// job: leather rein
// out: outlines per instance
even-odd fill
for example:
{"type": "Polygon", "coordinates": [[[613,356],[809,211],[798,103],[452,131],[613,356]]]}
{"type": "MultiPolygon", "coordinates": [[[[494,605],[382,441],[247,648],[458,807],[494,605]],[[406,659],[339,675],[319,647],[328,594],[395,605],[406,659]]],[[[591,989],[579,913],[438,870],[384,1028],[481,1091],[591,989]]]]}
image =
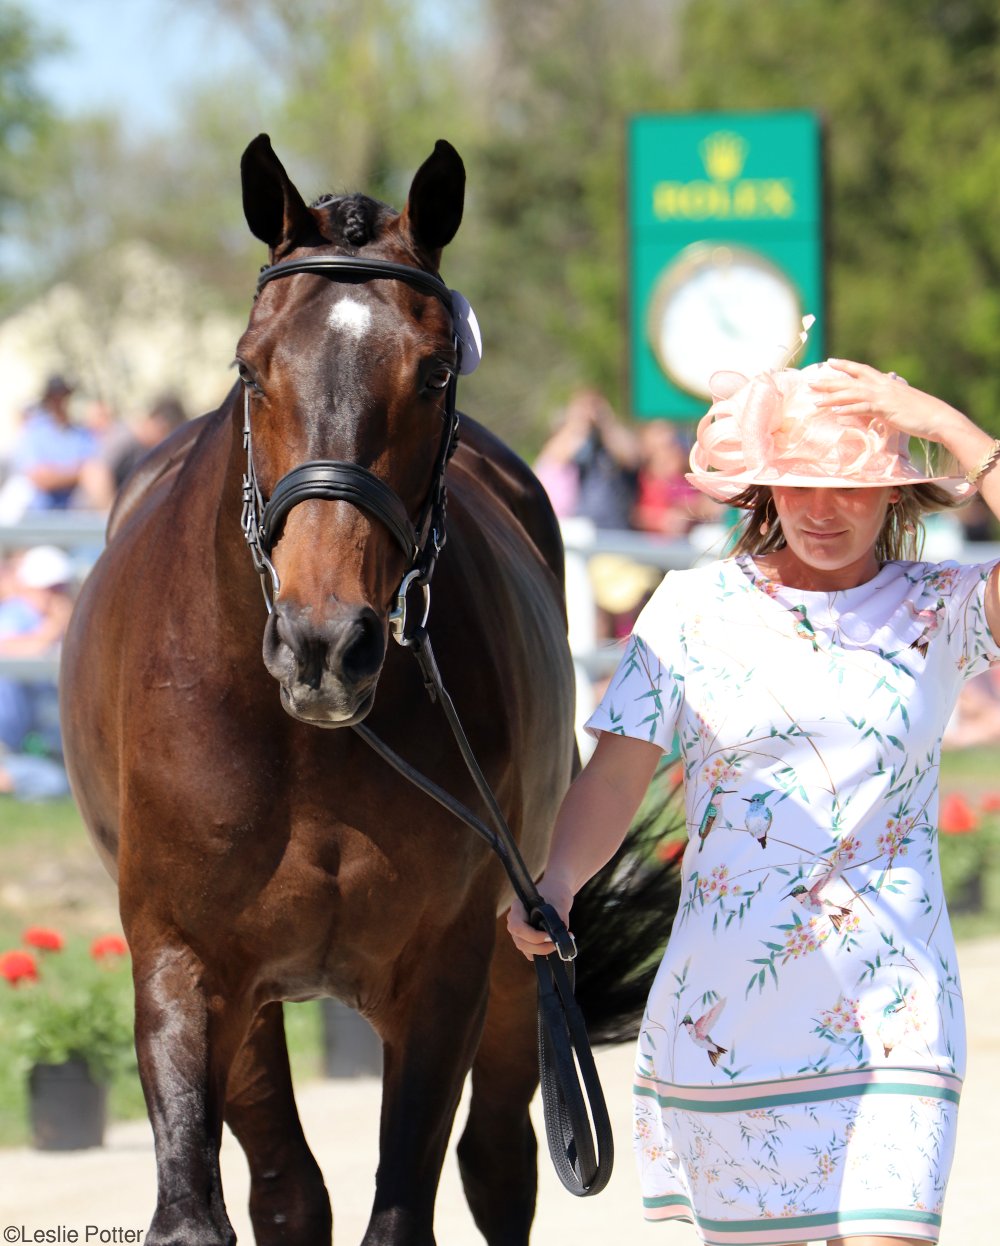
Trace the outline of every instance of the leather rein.
{"type": "MultiPolygon", "coordinates": [[[[456,333],[457,364],[445,392],[442,434],[429,490],[416,523],[412,523],[405,504],[385,482],[358,464],[336,460],[314,460],[297,466],[279,480],[265,503],[253,464],[249,387],[245,386],[243,438],[248,460],[243,482],[241,526],[259,577],[269,614],[281,582],[269,557],[289,510],[306,499],[346,500],[385,525],[409,561],[388,620],[395,641],[415,654],[430,700],[439,702],[486,809],[490,825],[407,762],[361,722],[351,728],[392,767],[482,837],[500,860],[533,925],[548,932],[556,952],[533,959],[538,977],[538,1025],[540,1080],[549,1151],[558,1176],[569,1191],[579,1196],[595,1195],[607,1185],[613,1166],[613,1144],[609,1118],[583,1019],[574,997],[573,961],[577,953],[575,942],[554,908],[541,898],[496,799],[476,759],[438,669],[427,630],[431,577],[446,540],[446,468],[458,445],[457,378],[461,362],[461,341],[456,333]],[[421,619],[416,623],[408,614],[407,599],[414,585],[423,592],[421,619]]],[[[452,292],[438,276],[414,266],[355,256],[314,256],[280,262],[261,269],[256,294],[271,280],[300,273],[323,275],[338,280],[396,279],[440,300],[454,320],[452,292]]]]}

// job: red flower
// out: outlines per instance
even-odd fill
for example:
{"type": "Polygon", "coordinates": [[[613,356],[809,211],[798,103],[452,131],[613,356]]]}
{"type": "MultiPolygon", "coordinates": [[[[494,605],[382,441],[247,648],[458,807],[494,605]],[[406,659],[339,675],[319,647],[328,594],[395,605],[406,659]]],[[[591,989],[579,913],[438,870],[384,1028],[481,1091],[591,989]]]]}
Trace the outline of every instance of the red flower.
{"type": "Polygon", "coordinates": [[[984,795],[981,802],[981,810],[984,812],[995,812],[1000,811],[1000,792],[992,792],[984,795]]]}
{"type": "Polygon", "coordinates": [[[126,956],[128,952],[128,945],[122,937],[112,934],[97,937],[91,944],[90,953],[95,960],[105,960],[120,956],[126,956]]]}
{"type": "Polygon", "coordinates": [[[37,981],[39,976],[36,962],[33,956],[29,953],[21,951],[10,951],[0,955],[0,976],[7,980],[12,986],[16,986],[22,981],[37,981]]]}
{"type": "Polygon", "coordinates": [[[688,842],[687,838],[674,838],[660,845],[657,851],[658,858],[663,862],[669,865],[678,862],[683,856],[688,842]]]}
{"type": "Polygon", "coordinates": [[[30,927],[22,934],[22,942],[27,946],[44,951],[57,951],[62,949],[64,945],[63,937],[54,929],[43,927],[30,927]]]}
{"type": "Polygon", "coordinates": [[[964,797],[958,793],[952,793],[945,797],[941,805],[938,822],[940,830],[945,834],[954,835],[972,832],[977,828],[978,822],[977,816],[964,797]]]}

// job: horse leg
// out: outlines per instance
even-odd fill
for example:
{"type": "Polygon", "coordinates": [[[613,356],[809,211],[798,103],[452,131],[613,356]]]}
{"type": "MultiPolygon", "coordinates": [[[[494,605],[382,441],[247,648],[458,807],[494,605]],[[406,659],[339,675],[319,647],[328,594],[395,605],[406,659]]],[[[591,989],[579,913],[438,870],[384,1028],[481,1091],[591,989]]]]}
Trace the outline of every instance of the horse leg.
{"type": "Polygon", "coordinates": [[[503,930],[498,928],[497,948],[492,969],[486,1022],[472,1070],[472,1090],[468,1119],[457,1149],[465,1196],[476,1223],[489,1246],[527,1246],[535,1206],[537,1182],[537,1146],[528,1108],[538,1084],[536,977],[503,930]]]}
{"type": "Polygon", "coordinates": [[[253,1021],[245,1043],[237,1055],[230,1074],[225,1118],[246,1153],[251,1175],[250,1212],[257,1246],[320,1246],[331,1241],[332,1224],[330,1202],[321,1171],[306,1142],[296,1107],[285,1039],[282,1004],[273,1002],[261,1010],[253,1021]]]}
{"type": "Polygon", "coordinates": [[[471,1064],[485,1013],[488,967],[493,933],[473,932],[459,921],[438,940],[423,942],[398,962],[389,1006],[373,1018],[384,1044],[383,1093],[380,1132],[380,1157],[373,1210],[362,1246],[434,1246],[433,1220],[435,1200],[442,1164],[465,1076],[471,1064]]]}
{"type": "Polygon", "coordinates": [[[234,1246],[236,1238],[225,1209],[219,1166],[223,1103],[228,1064],[242,1040],[247,1020],[218,1004],[221,995],[207,984],[204,965],[189,947],[131,931],[130,935],[136,991],[136,1047],[139,1069],[155,1143],[158,1190],[156,1211],[144,1241],[146,1246],[234,1246]]]}

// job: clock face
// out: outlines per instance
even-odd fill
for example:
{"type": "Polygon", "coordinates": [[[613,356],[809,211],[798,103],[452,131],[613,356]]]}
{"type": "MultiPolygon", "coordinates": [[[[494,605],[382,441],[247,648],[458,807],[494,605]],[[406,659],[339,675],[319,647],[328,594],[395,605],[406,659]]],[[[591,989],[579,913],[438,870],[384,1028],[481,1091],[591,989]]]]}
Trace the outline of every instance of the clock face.
{"type": "Polygon", "coordinates": [[[709,379],[716,371],[734,371],[749,377],[772,366],[796,344],[801,328],[802,307],[793,283],[776,265],[751,249],[699,243],[685,252],[662,273],[651,296],[647,326],[652,349],[664,373],[679,387],[700,397],[710,398],[709,379]]]}

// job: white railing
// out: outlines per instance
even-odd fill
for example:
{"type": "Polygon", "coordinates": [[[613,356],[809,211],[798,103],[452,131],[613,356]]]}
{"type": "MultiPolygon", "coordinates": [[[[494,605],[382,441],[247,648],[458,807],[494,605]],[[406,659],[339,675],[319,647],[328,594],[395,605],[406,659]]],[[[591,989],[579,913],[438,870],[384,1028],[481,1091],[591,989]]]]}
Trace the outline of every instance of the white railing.
{"type": "Polygon", "coordinates": [[[51,544],[70,551],[102,549],[104,542],[107,517],[103,512],[76,510],[33,513],[15,524],[0,524],[0,557],[17,550],[37,545],[51,544]]]}

